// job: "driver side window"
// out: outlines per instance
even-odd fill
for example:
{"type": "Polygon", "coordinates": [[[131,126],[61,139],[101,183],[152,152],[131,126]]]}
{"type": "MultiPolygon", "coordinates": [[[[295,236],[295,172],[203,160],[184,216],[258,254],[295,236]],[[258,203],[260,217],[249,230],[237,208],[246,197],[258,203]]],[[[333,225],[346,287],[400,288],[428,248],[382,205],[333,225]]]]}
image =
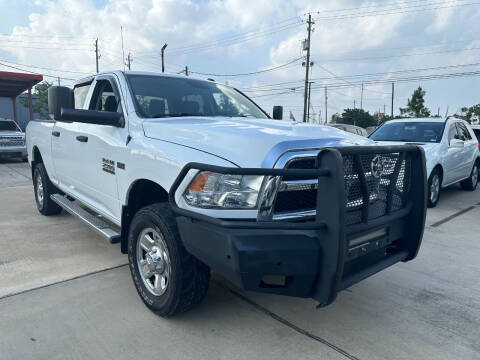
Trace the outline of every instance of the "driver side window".
{"type": "Polygon", "coordinates": [[[92,97],[89,108],[91,110],[96,110],[113,112],[117,112],[119,103],[115,96],[111,83],[107,80],[99,80],[96,84],[92,97]]]}

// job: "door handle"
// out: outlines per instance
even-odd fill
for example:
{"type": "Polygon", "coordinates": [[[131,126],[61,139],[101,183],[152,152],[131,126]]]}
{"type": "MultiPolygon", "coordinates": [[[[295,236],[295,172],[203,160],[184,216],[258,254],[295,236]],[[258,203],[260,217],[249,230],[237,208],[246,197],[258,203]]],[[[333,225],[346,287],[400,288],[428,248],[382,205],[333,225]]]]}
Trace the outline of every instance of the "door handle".
{"type": "Polygon", "coordinates": [[[77,136],[76,139],[77,141],[82,142],[88,142],[88,137],[86,136],[77,136]]]}
{"type": "Polygon", "coordinates": [[[52,136],[59,137],[60,137],[60,132],[58,131],[53,131],[52,134],[52,136]]]}

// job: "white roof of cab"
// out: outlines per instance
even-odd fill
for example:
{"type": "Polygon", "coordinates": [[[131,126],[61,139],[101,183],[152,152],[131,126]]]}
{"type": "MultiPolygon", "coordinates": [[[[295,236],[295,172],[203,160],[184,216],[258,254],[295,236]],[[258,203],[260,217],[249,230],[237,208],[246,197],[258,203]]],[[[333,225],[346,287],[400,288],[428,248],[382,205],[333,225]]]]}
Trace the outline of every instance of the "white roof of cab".
{"type": "MultiPolygon", "coordinates": [[[[121,75],[119,74],[132,75],[139,75],[158,76],[176,78],[181,78],[186,79],[185,75],[177,74],[173,74],[157,72],[137,71],[130,71],[114,70],[109,71],[104,71],[97,73],[93,74],[75,81],[74,85],[81,84],[91,80],[96,76],[101,75],[114,74],[121,75]]],[[[188,77],[188,79],[191,79],[204,81],[208,81],[210,80],[201,79],[194,77],[188,77]]]]}

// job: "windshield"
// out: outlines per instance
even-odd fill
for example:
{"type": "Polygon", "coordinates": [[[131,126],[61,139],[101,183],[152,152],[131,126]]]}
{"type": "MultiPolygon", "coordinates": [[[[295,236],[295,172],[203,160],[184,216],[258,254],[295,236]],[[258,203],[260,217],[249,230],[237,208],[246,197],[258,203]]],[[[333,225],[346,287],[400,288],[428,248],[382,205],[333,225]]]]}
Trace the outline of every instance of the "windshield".
{"type": "Polygon", "coordinates": [[[211,82],[184,78],[138,75],[127,75],[128,82],[133,93],[137,109],[141,116],[151,118],[193,116],[215,116],[240,117],[269,118],[255,104],[235,89],[211,82]]]}
{"type": "Polygon", "coordinates": [[[442,122],[391,122],[383,125],[370,135],[370,139],[377,141],[390,141],[413,142],[431,142],[433,143],[440,142],[443,133],[444,123],[442,122]]]}
{"type": "Polygon", "coordinates": [[[0,121],[0,131],[19,131],[19,130],[13,121],[0,121]]]}

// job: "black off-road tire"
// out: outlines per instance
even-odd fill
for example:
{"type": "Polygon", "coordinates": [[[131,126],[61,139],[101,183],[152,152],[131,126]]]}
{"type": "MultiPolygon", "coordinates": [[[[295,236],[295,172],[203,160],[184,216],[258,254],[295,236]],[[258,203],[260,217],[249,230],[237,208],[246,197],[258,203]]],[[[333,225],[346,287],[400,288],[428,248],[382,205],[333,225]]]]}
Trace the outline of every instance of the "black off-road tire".
{"type": "Polygon", "coordinates": [[[442,180],[441,172],[437,169],[434,169],[432,172],[428,181],[428,199],[427,206],[430,208],[435,208],[438,203],[440,196],[440,192],[441,188],[442,180]],[[436,177],[438,180],[438,190],[435,196],[432,196],[432,185],[436,180],[435,181],[436,177]]]}
{"type": "Polygon", "coordinates": [[[59,193],[55,186],[51,183],[43,163],[37,163],[34,168],[33,177],[34,192],[36,204],[38,209],[40,213],[46,216],[55,215],[59,214],[62,210],[62,208],[50,199],[50,195],[57,193],[59,193]],[[41,181],[41,187],[39,187],[39,181],[41,181]],[[42,195],[38,196],[40,192],[42,195]]]}
{"type": "Polygon", "coordinates": [[[138,293],[143,301],[150,310],[160,316],[166,317],[175,315],[189,310],[200,304],[206,295],[210,279],[210,269],[186,251],[181,240],[177,227],[175,218],[168,203],[159,203],[142,208],[135,214],[130,227],[128,238],[128,255],[131,274],[138,293]],[[162,236],[168,251],[171,268],[171,272],[165,292],[160,295],[155,295],[147,288],[141,275],[137,258],[137,244],[140,240],[141,233],[147,229],[153,229],[162,236]]]}
{"type": "Polygon", "coordinates": [[[469,178],[465,180],[460,183],[463,190],[470,191],[474,191],[476,188],[478,183],[479,171],[479,161],[477,160],[474,165],[473,167],[469,178]]]}

